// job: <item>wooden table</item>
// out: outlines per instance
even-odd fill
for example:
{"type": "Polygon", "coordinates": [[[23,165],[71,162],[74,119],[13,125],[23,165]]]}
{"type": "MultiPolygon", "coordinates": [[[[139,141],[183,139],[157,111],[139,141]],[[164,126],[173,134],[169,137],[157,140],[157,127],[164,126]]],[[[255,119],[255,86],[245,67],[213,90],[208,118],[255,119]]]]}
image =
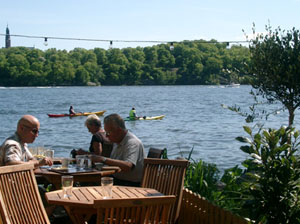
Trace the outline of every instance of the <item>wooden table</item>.
{"type": "Polygon", "coordinates": [[[108,176],[120,171],[120,167],[112,167],[106,166],[108,167],[103,167],[103,170],[99,171],[100,170],[93,169],[92,171],[86,172],[75,173],[67,174],[60,173],[51,171],[47,169],[40,168],[35,170],[34,172],[37,178],[45,178],[49,183],[53,184],[56,190],[61,188],[61,176],[64,175],[72,175],[74,178],[74,182],[85,183],[99,183],[100,186],[100,181],[101,177],[106,176],[108,176]]]}
{"type": "MultiPolygon", "coordinates": [[[[62,190],[59,190],[46,193],[46,198],[49,204],[60,205],[64,206],[71,219],[73,223],[78,224],[86,223],[84,221],[88,221],[93,214],[97,214],[97,210],[93,206],[95,199],[102,199],[103,195],[102,193],[101,186],[94,186],[92,187],[83,187],[73,188],[72,196],[70,198],[64,199],[62,195],[62,190]]],[[[158,196],[165,196],[155,189],[147,188],[134,187],[118,186],[113,186],[112,191],[112,195],[113,199],[118,198],[118,199],[135,198],[140,198],[158,196]]]]}

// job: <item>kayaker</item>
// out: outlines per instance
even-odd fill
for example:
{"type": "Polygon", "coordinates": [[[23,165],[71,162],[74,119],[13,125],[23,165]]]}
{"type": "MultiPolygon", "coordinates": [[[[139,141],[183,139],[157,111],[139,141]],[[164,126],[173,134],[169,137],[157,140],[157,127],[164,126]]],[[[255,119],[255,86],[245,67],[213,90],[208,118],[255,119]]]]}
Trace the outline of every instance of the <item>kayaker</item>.
{"type": "Polygon", "coordinates": [[[110,114],[104,118],[104,128],[106,132],[106,135],[110,141],[114,143],[112,152],[110,158],[102,156],[97,156],[93,155],[92,158],[93,162],[101,162],[107,165],[114,166],[118,166],[123,171],[113,174],[114,178],[114,185],[131,186],[140,186],[141,180],[142,180],[144,160],[145,154],[144,147],[140,139],[139,139],[132,133],[126,129],[125,123],[123,119],[117,114],[110,114]]]}
{"type": "Polygon", "coordinates": [[[26,163],[33,163],[36,169],[38,166],[48,165],[52,166],[53,162],[51,158],[45,157],[40,160],[35,159],[28,148],[27,143],[33,143],[39,134],[40,123],[37,118],[31,115],[25,115],[18,121],[17,128],[15,134],[8,138],[3,143],[0,148],[0,166],[9,165],[14,165],[26,163]]]}
{"type": "Polygon", "coordinates": [[[130,120],[135,120],[139,118],[136,116],[136,111],[134,107],[130,110],[129,115],[130,120]]]}
{"type": "Polygon", "coordinates": [[[90,154],[101,155],[109,157],[112,150],[112,144],[106,136],[105,132],[101,127],[101,121],[99,117],[97,115],[93,114],[88,116],[85,122],[85,125],[90,133],[93,134],[90,144],[89,151],[86,151],[82,149],[79,149],[74,152],[73,150],[72,152],[72,156],[90,154]]]}
{"type": "Polygon", "coordinates": [[[70,116],[71,115],[75,114],[75,112],[72,105],[71,107],[70,105],[69,112],[70,116]]]}

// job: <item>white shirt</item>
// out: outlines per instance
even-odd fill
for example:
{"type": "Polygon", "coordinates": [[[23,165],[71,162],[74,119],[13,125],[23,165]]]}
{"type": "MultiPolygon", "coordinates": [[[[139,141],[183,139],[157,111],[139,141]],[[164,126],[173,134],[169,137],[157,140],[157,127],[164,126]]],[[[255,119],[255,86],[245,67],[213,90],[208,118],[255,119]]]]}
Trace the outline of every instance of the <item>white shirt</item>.
{"type": "Polygon", "coordinates": [[[34,158],[28,149],[28,148],[26,143],[22,144],[21,143],[18,135],[15,133],[14,135],[6,139],[4,143],[1,145],[0,150],[0,166],[2,166],[6,165],[6,163],[13,161],[23,161],[25,162],[30,160],[34,158]]]}

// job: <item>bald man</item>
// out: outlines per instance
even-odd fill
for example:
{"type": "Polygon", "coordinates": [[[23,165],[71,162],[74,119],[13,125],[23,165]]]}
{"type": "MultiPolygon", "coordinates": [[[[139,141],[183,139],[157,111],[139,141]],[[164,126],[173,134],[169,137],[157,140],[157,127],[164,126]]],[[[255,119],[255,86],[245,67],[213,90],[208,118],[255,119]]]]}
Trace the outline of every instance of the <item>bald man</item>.
{"type": "Polygon", "coordinates": [[[40,124],[37,118],[31,115],[24,115],[18,122],[17,126],[17,130],[14,135],[6,139],[4,143],[0,146],[0,166],[9,165],[15,165],[25,163],[33,163],[36,168],[43,165],[52,165],[53,163],[50,158],[44,158],[41,160],[36,160],[28,150],[27,143],[33,143],[38,136],[39,132],[40,124]]]}

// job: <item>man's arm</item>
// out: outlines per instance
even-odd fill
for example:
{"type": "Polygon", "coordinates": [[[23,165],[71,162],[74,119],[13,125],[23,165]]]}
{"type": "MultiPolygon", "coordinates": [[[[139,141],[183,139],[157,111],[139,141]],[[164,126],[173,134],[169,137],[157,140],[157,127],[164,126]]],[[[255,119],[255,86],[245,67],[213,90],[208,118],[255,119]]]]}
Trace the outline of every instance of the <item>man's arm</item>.
{"type": "Polygon", "coordinates": [[[29,160],[28,162],[20,161],[10,161],[6,162],[6,165],[14,165],[25,164],[30,163],[34,164],[34,166],[36,169],[39,165],[39,161],[37,160],[29,160]]]}
{"type": "Polygon", "coordinates": [[[27,162],[21,161],[10,161],[6,162],[6,165],[17,165],[21,164],[32,163],[36,169],[37,168],[40,166],[47,165],[51,166],[53,165],[53,161],[49,158],[45,157],[47,158],[44,158],[40,160],[32,159],[27,162]]]}
{"type": "Polygon", "coordinates": [[[92,161],[95,162],[101,162],[108,165],[112,166],[116,166],[120,167],[121,170],[127,172],[125,171],[130,171],[133,166],[134,165],[130,162],[125,161],[121,160],[113,159],[101,156],[93,155],[92,157],[92,161]]]}

